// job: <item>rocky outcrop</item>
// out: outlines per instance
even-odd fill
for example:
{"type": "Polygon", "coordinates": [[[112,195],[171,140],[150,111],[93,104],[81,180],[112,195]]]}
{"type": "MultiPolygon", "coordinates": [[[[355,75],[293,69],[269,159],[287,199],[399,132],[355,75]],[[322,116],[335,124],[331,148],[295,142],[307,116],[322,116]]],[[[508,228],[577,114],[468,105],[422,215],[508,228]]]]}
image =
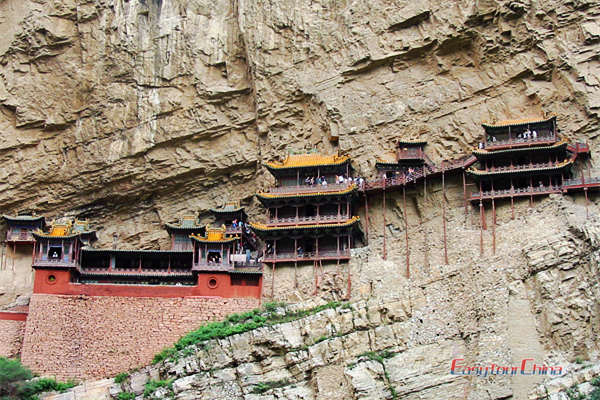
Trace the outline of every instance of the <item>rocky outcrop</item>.
{"type": "MultiPolygon", "coordinates": [[[[503,239],[495,256],[490,254],[473,262],[458,263],[443,267],[434,266],[429,274],[415,272],[408,281],[398,272],[400,263],[378,261],[367,249],[361,269],[380,270],[380,276],[373,276],[367,288],[356,287],[355,302],[298,320],[199,344],[181,351],[176,358],[134,373],[121,389],[113,388],[113,396],[121,390],[140,395],[150,379],[172,380],[172,392],[176,399],[230,398],[235,399],[368,399],[416,397],[428,399],[451,398],[487,399],[528,398],[538,383],[544,384],[550,376],[505,376],[483,377],[451,374],[452,359],[467,365],[487,365],[520,366],[524,358],[541,365],[561,366],[564,371],[577,370],[582,360],[598,361],[597,329],[598,249],[596,237],[600,231],[595,219],[586,221],[583,207],[557,197],[545,201],[518,221],[506,221],[496,229],[503,239]],[[543,236],[532,235],[541,225],[548,228],[543,236]],[[581,279],[569,277],[574,271],[581,279]]],[[[168,397],[170,390],[165,389],[156,393],[155,398],[168,397]]],[[[308,302],[293,307],[308,307],[308,302]]]]}

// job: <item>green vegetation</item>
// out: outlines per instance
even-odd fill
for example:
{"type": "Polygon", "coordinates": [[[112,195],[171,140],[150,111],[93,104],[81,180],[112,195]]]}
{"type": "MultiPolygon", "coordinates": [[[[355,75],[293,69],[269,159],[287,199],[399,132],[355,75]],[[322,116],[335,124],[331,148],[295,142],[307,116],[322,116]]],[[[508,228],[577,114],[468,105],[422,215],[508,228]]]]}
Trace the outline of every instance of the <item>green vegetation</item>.
{"type": "Polygon", "coordinates": [[[121,383],[125,381],[125,380],[129,378],[129,373],[128,373],[122,372],[124,373],[118,373],[120,374],[116,375],[114,379],[115,383],[121,383]]]}
{"type": "MultiPolygon", "coordinates": [[[[372,351],[363,353],[357,357],[360,358],[365,357],[376,362],[380,363],[383,369],[384,373],[384,380],[394,400],[398,398],[398,394],[395,388],[391,384],[391,380],[388,372],[385,366],[384,361],[386,359],[392,358],[395,354],[386,350],[382,350],[384,351],[374,352],[372,351]]],[[[350,370],[355,367],[357,363],[352,363],[347,366],[350,370]]]]}
{"type": "Polygon", "coordinates": [[[584,363],[585,360],[581,357],[580,358],[579,356],[575,358],[575,363],[580,365],[584,363]]]}
{"type": "Polygon", "coordinates": [[[327,309],[336,308],[344,304],[340,302],[335,301],[306,310],[302,310],[292,311],[287,308],[285,303],[265,303],[262,309],[257,309],[243,313],[237,314],[233,314],[223,321],[208,323],[182,337],[174,346],[163,350],[154,357],[153,365],[167,359],[174,360],[180,355],[184,354],[188,355],[193,354],[193,350],[184,350],[187,346],[195,345],[213,339],[218,339],[264,327],[289,322],[306,317],[327,309]]]}
{"type": "Polygon", "coordinates": [[[39,400],[37,394],[49,391],[57,391],[62,392],[76,385],[75,382],[62,383],[53,379],[43,378],[32,380],[33,375],[29,369],[25,367],[17,360],[12,360],[0,357],[0,399],[5,400],[39,400]]]}
{"type": "Polygon", "coordinates": [[[120,400],[135,400],[136,395],[134,394],[136,393],[128,392],[121,392],[120,394],[119,392],[117,399],[120,400]]]}
{"type": "Polygon", "coordinates": [[[595,388],[589,395],[589,400],[600,400],[600,377],[596,377],[590,382],[595,388]]]}
{"type": "Polygon", "coordinates": [[[261,382],[254,386],[251,392],[251,393],[256,394],[261,394],[269,390],[286,386],[290,384],[290,380],[285,379],[284,380],[276,381],[261,382]]]}
{"type": "Polygon", "coordinates": [[[158,389],[164,387],[168,388],[172,395],[173,391],[173,387],[172,382],[173,384],[174,379],[170,379],[168,380],[151,380],[145,385],[145,389],[143,394],[145,398],[149,397],[158,389]]]}

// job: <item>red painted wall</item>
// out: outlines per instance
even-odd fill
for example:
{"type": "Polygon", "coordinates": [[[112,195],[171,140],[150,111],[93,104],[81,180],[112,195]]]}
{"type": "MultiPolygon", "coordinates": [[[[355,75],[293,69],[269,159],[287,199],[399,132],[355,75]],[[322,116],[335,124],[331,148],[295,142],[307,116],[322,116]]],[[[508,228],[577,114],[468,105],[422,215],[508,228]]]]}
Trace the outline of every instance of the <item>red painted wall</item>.
{"type": "Polygon", "coordinates": [[[0,320],[17,321],[26,321],[27,317],[27,313],[15,312],[0,312],[0,320]]]}
{"type": "Polygon", "coordinates": [[[79,284],[70,282],[70,272],[66,270],[55,270],[35,269],[34,293],[45,294],[74,295],[101,296],[144,297],[198,297],[247,298],[261,298],[262,275],[258,279],[258,285],[254,286],[240,285],[232,285],[230,275],[222,272],[208,273],[199,273],[197,285],[193,286],[174,286],[122,285],[100,284],[79,284]],[[211,279],[216,281],[216,285],[212,285],[211,279]],[[54,281],[48,278],[54,276],[54,281]]]}

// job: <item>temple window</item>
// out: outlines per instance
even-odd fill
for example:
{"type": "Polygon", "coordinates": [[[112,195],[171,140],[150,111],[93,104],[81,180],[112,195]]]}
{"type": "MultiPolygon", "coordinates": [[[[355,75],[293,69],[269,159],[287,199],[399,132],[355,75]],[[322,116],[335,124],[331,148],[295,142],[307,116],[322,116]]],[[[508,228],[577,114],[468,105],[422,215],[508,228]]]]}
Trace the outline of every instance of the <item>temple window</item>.
{"type": "Polygon", "coordinates": [[[62,247],[60,246],[50,246],[48,252],[48,258],[52,260],[58,260],[62,258],[62,247]]]}

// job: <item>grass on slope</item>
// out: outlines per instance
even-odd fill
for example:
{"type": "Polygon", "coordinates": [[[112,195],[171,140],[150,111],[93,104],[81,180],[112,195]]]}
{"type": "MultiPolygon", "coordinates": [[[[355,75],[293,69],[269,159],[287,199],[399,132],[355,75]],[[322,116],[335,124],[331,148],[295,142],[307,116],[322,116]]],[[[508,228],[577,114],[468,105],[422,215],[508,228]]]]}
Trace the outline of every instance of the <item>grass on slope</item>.
{"type": "Polygon", "coordinates": [[[345,304],[335,301],[306,310],[289,311],[286,307],[286,303],[266,303],[262,309],[257,309],[243,313],[237,314],[233,314],[223,321],[208,323],[182,337],[173,347],[166,348],[156,355],[153,360],[153,365],[167,359],[176,359],[178,352],[189,346],[213,339],[218,339],[260,328],[296,320],[319,312],[328,309],[336,308],[345,304]]]}

